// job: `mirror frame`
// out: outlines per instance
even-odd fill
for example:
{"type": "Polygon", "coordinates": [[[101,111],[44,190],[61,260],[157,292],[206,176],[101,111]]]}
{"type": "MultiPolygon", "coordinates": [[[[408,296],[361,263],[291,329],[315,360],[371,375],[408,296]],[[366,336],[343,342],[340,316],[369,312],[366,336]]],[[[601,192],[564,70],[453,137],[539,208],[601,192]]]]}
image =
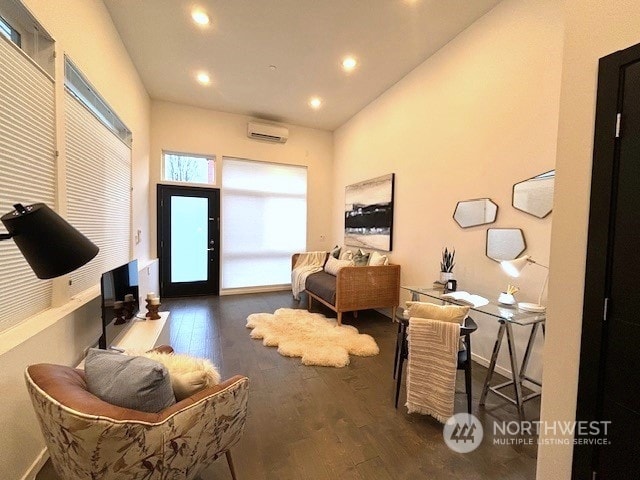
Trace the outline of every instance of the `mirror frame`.
{"type": "Polygon", "coordinates": [[[527,246],[526,241],[523,230],[519,228],[488,228],[486,234],[486,240],[485,255],[490,259],[496,262],[499,262],[503,260],[512,260],[521,256],[524,251],[526,251],[527,246]],[[500,230],[519,231],[522,239],[523,248],[512,258],[510,259],[497,259],[489,255],[489,238],[491,230],[500,230]]]}
{"type": "Polygon", "coordinates": [[[541,216],[535,214],[522,208],[517,207],[515,204],[515,195],[517,186],[530,181],[544,176],[554,171],[553,179],[554,177],[554,191],[555,189],[555,169],[550,170],[535,176],[516,183],[512,186],[512,205],[515,209],[537,218],[545,218],[550,215],[553,210],[553,200],[551,208],[545,215],[541,216]]]}
{"type": "Polygon", "coordinates": [[[458,201],[454,210],[452,218],[462,229],[471,228],[478,226],[491,224],[496,222],[497,217],[499,208],[499,206],[488,197],[481,197],[483,198],[470,199],[458,201]],[[456,218],[456,213],[458,210],[459,206],[463,203],[480,201],[485,200],[489,202],[495,206],[495,213],[492,221],[487,222],[477,223],[470,225],[464,226],[460,224],[456,218]]]}

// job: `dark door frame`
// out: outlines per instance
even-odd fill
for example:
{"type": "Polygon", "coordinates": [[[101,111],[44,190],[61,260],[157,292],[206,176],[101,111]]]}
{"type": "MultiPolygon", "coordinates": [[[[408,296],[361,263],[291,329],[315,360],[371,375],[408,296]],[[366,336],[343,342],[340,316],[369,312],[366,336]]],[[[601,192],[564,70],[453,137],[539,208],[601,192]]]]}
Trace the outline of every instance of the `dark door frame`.
{"type": "MultiPolygon", "coordinates": [[[[183,191],[187,196],[195,191],[215,191],[217,195],[217,218],[213,235],[214,247],[217,251],[213,258],[213,262],[209,259],[208,271],[210,278],[214,279],[215,283],[215,291],[207,294],[215,295],[219,295],[220,287],[220,198],[220,189],[185,185],[165,184],[157,184],[156,197],[157,195],[157,255],[159,260],[159,278],[161,295],[166,296],[164,289],[164,284],[167,274],[166,266],[161,260],[162,253],[164,247],[170,249],[171,245],[162,245],[162,234],[164,225],[167,220],[162,214],[166,212],[161,203],[163,191],[183,191]]],[[[191,289],[188,284],[183,288],[178,288],[174,296],[191,296],[196,294],[192,293],[191,289]]]]}
{"type": "MultiPolygon", "coordinates": [[[[640,59],[640,44],[599,59],[599,64],[590,206],[583,309],[583,317],[576,419],[582,421],[601,421],[600,415],[603,399],[600,385],[603,380],[603,358],[605,354],[603,344],[608,336],[605,320],[606,300],[610,295],[611,250],[614,231],[615,209],[614,201],[617,188],[619,141],[616,132],[618,125],[618,113],[622,111],[623,67],[640,59]]],[[[576,445],[574,449],[572,479],[591,479],[594,472],[598,472],[597,455],[597,445],[576,445]]]]}

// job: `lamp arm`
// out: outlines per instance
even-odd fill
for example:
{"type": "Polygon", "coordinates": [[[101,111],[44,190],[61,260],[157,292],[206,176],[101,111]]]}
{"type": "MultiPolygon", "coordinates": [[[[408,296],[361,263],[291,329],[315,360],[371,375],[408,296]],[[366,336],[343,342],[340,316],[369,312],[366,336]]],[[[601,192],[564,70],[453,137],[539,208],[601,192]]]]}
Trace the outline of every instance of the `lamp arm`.
{"type": "Polygon", "coordinates": [[[5,240],[7,240],[13,237],[13,235],[8,233],[6,234],[0,234],[0,241],[5,240]]]}
{"type": "Polygon", "coordinates": [[[530,263],[538,265],[544,268],[549,269],[549,267],[540,263],[535,260],[534,260],[530,257],[528,257],[527,260],[530,263]]]}
{"type": "Polygon", "coordinates": [[[538,301],[538,305],[542,305],[541,300],[542,302],[542,297],[545,289],[548,283],[549,277],[549,271],[547,267],[547,273],[541,290],[539,296],[538,301]]]}

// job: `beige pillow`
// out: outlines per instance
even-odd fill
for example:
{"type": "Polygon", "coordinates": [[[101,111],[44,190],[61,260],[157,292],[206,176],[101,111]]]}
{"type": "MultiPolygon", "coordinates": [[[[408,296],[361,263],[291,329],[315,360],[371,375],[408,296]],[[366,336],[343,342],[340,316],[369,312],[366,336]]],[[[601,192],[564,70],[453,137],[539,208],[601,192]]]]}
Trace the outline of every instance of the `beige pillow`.
{"type": "Polygon", "coordinates": [[[340,255],[339,259],[342,260],[352,260],[353,258],[353,252],[350,250],[345,250],[341,252],[340,255]]]}
{"type": "Polygon", "coordinates": [[[370,256],[368,265],[371,266],[377,266],[388,265],[389,261],[388,257],[386,255],[382,255],[379,253],[375,251],[373,251],[370,256]]]}
{"type": "Polygon", "coordinates": [[[192,357],[184,354],[169,354],[152,351],[143,354],[143,356],[154,360],[164,365],[168,370],[173,390],[177,401],[182,400],[207,387],[220,383],[221,377],[215,366],[208,359],[192,357]]]}
{"type": "Polygon", "coordinates": [[[353,266],[354,264],[352,260],[337,260],[330,255],[324,267],[325,272],[335,276],[338,274],[339,270],[347,266],[353,266]]]}
{"type": "Polygon", "coordinates": [[[445,306],[424,302],[415,302],[409,301],[406,302],[410,317],[414,317],[437,320],[455,323],[461,323],[467,317],[470,307],[466,306],[445,305],[445,306]]]}

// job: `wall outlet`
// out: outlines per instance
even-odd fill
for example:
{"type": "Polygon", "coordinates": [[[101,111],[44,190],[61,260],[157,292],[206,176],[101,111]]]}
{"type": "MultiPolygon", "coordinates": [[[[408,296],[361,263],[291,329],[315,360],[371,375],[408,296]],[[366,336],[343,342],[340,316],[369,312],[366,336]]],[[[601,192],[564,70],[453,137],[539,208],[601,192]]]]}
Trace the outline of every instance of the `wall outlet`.
{"type": "Polygon", "coordinates": [[[320,239],[321,241],[325,241],[326,239],[326,235],[322,234],[324,235],[320,235],[320,239]]]}

